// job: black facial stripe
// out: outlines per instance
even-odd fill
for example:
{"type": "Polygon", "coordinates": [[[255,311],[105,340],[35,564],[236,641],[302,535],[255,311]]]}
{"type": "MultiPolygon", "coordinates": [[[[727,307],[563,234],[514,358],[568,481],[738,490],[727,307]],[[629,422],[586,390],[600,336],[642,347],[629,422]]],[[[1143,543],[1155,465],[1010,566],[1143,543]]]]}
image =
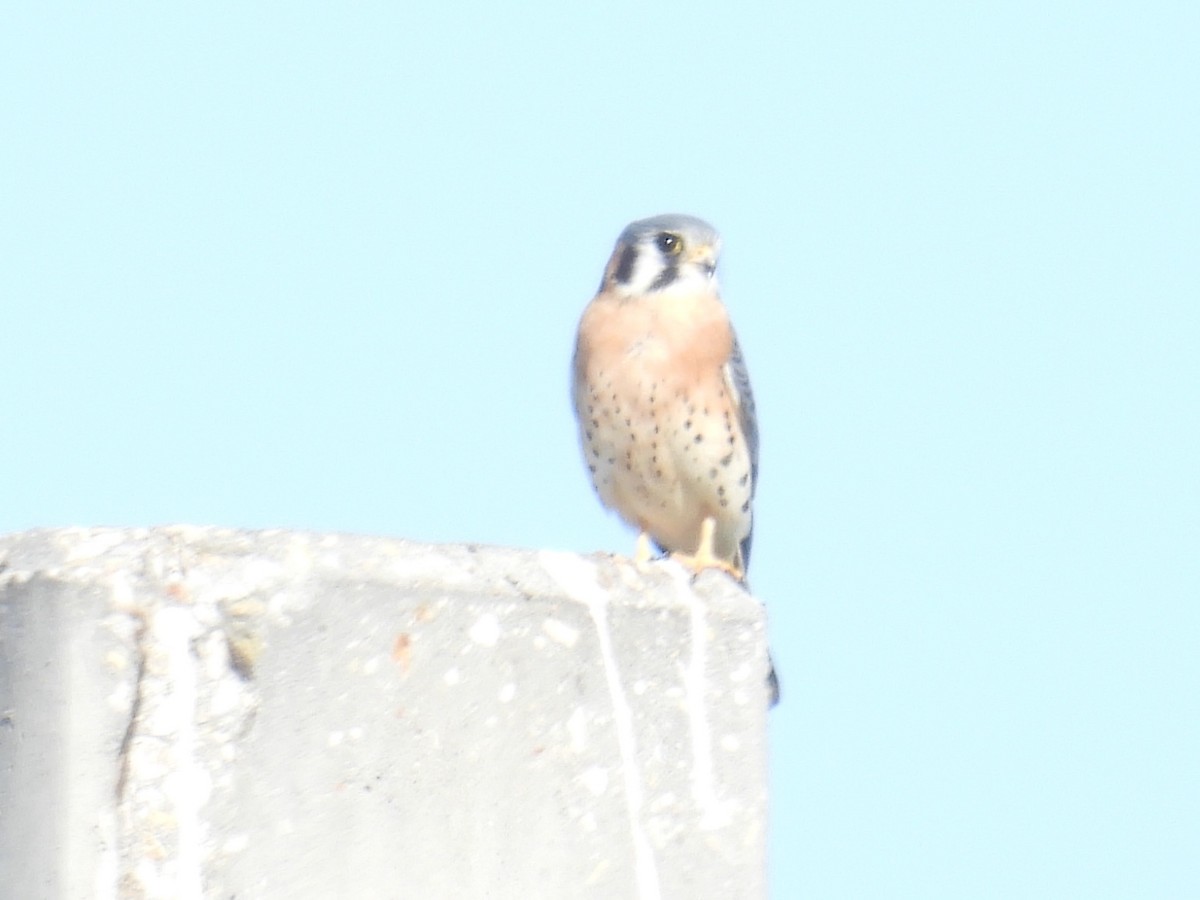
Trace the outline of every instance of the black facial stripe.
{"type": "Polygon", "coordinates": [[[637,257],[637,248],[633,245],[628,245],[623,248],[613,275],[614,280],[618,283],[625,284],[629,282],[632,277],[637,257]]]}
{"type": "Polygon", "coordinates": [[[653,282],[649,285],[648,290],[653,291],[660,290],[668,286],[678,279],[679,272],[678,265],[668,265],[653,282]]]}

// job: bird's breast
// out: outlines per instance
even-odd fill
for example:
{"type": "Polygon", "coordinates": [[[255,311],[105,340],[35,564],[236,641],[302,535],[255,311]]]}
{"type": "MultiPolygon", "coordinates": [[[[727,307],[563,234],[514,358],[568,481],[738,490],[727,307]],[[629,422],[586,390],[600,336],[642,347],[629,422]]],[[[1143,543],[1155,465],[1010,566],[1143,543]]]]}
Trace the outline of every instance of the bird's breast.
{"type": "Polygon", "coordinates": [[[602,294],[588,306],[580,323],[576,362],[591,371],[608,371],[624,367],[659,373],[664,377],[693,380],[718,375],[732,352],[733,334],[725,309],[716,295],[678,296],[667,294],[640,298],[611,298],[602,294]]]}
{"type": "Polygon", "coordinates": [[[633,523],[651,532],[660,545],[683,551],[693,545],[704,516],[718,518],[720,542],[730,549],[748,531],[749,463],[745,442],[736,425],[736,410],[722,371],[732,351],[732,332],[724,309],[717,298],[676,298],[657,296],[650,300],[611,301],[602,295],[588,307],[581,322],[575,361],[575,401],[585,456],[596,488],[603,502],[633,523]]]}

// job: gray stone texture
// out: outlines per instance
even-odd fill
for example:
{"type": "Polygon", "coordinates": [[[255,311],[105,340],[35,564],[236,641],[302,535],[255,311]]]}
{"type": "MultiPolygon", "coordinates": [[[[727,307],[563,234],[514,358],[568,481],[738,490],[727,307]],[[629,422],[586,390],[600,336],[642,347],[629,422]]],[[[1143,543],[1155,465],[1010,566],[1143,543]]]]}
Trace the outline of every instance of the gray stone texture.
{"type": "Polygon", "coordinates": [[[736,898],[765,897],[767,656],[762,607],[721,573],[705,572],[695,582],[672,561],[654,562],[643,571],[620,558],[277,531],[251,532],[180,526],[149,529],[67,529],[0,536],[0,894],[15,898],[736,898]]]}

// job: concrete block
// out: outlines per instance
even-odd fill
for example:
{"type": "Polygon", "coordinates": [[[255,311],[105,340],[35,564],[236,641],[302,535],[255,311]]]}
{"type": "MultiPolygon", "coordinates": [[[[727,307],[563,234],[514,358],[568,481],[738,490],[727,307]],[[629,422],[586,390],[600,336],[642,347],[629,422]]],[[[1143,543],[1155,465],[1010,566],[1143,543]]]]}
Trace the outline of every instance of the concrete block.
{"type": "Polygon", "coordinates": [[[705,573],[695,582],[672,562],[653,563],[644,573],[626,559],[470,546],[432,546],[381,538],[178,527],[147,529],[67,529],[0,536],[0,883],[5,897],[40,898],[720,898],[765,897],[767,657],[761,605],[719,573],[705,573]]]}

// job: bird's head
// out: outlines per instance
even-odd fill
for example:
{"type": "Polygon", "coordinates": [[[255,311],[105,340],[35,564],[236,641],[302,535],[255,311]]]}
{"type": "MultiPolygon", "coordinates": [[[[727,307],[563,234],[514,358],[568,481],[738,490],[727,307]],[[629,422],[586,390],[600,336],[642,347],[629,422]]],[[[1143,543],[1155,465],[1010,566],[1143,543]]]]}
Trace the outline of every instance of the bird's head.
{"type": "Polygon", "coordinates": [[[712,291],[716,289],[715,275],[720,249],[720,236],[712,226],[698,218],[679,214],[667,214],[633,222],[621,233],[605,271],[601,289],[623,296],[647,295],[662,292],[689,292],[712,291]]]}

